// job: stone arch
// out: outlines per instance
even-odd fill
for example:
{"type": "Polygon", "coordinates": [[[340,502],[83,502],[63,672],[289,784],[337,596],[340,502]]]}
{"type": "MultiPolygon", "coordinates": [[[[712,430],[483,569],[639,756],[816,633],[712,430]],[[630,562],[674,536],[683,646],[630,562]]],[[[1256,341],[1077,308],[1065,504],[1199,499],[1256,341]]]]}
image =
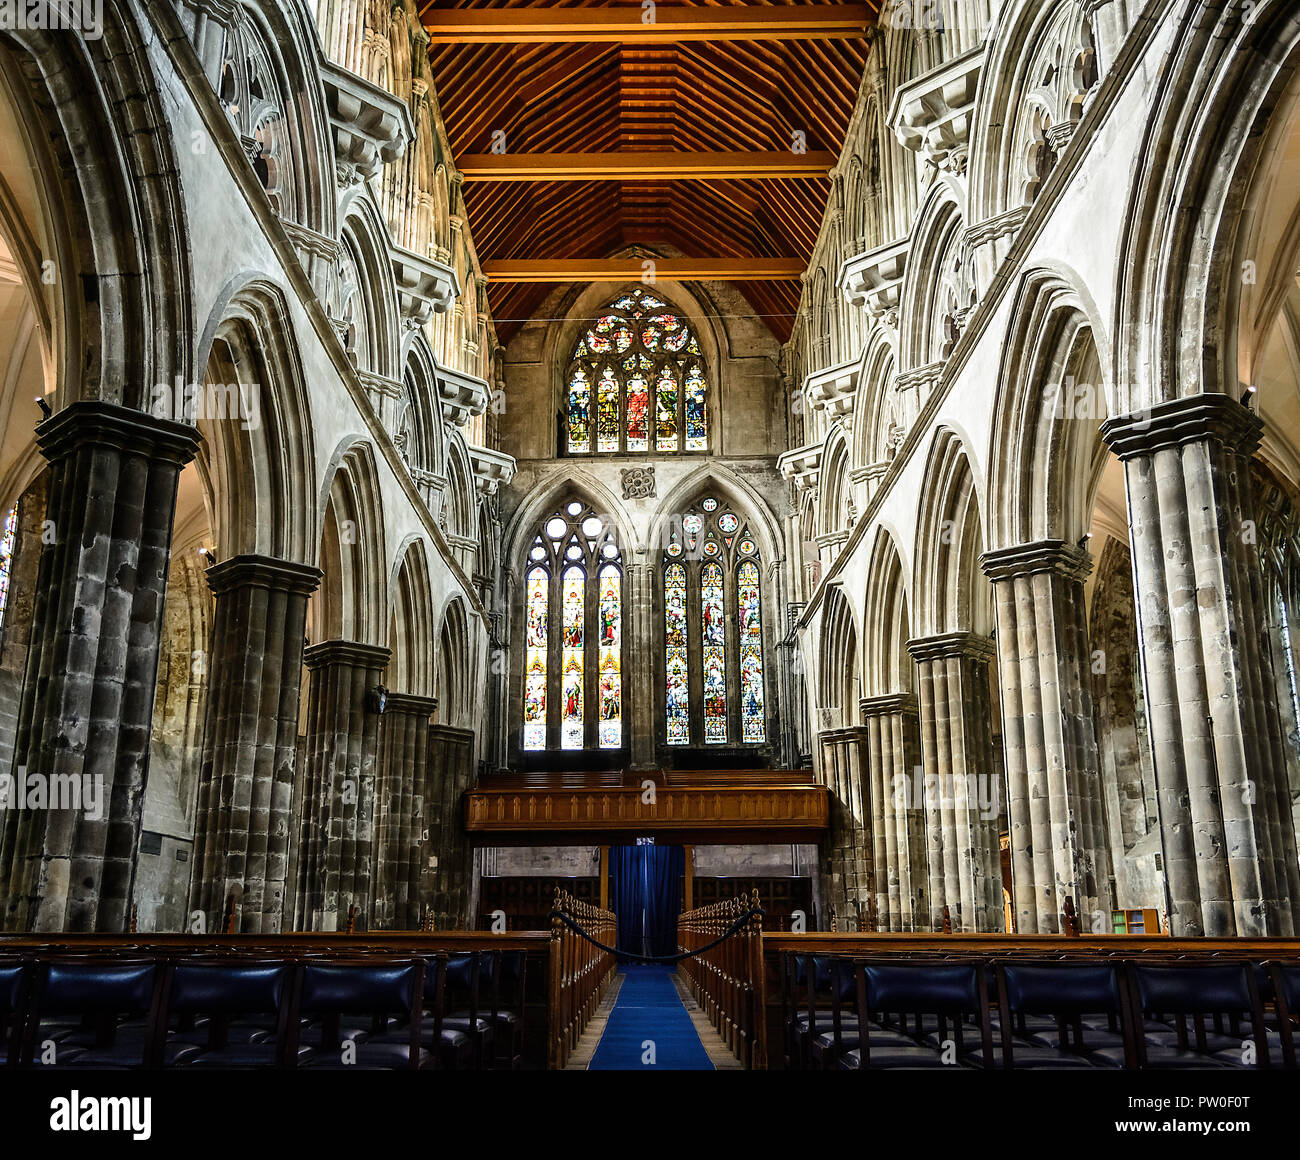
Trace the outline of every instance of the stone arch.
{"type": "Polygon", "coordinates": [[[467,729],[473,727],[473,670],[470,654],[470,635],[464,600],[459,596],[454,596],[443,610],[439,628],[436,657],[436,697],[438,702],[437,717],[440,724],[467,729]]]}
{"type": "Polygon", "coordinates": [[[293,336],[293,328],[282,292],[269,283],[255,279],[221,295],[199,345],[206,370],[197,424],[205,439],[194,462],[206,493],[213,539],[219,559],[250,552],[305,564],[315,557],[316,498],[312,486],[315,457],[310,403],[293,336]]]}
{"type": "Polygon", "coordinates": [[[1073,273],[1063,268],[1039,268],[1023,275],[1004,344],[989,459],[990,468],[989,495],[998,498],[989,519],[991,549],[1053,539],[1073,544],[1088,532],[1093,499],[1107,455],[1098,430],[1108,411],[1110,388],[1101,380],[1108,349],[1092,300],[1073,273]]]}
{"type": "Polygon", "coordinates": [[[1172,48],[1152,92],[1152,110],[1139,154],[1151,161],[1133,187],[1117,271],[1118,318],[1114,373],[1121,412],[1138,410],[1163,401],[1235,387],[1237,370],[1230,350],[1241,277],[1233,267],[1248,175],[1266,144],[1265,128],[1295,70],[1300,41],[1300,15],[1287,0],[1260,0],[1248,20],[1231,4],[1209,15],[1196,5],[1184,6],[1170,35],[1172,48]]]}
{"type": "Polygon", "coordinates": [[[15,247],[15,257],[39,304],[43,325],[48,328],[56,409],[84,397],[145,409],[151,383],[192,382],[191,291],[186,254],[187,221],[171,144],[173,136],[159,97],[161,88],[149,70],[145,36],[125,4],[105,3],[102,35],[91,41],[72,31],[55,35],[39,30],[9,30],[0,35],[0,100],[12,139],[4,151],[9,161],[0,167],[0,226],[15,247]],[[131,132],[123,133],[120,108],[132,108],[131,132]],[[53,284],[39,276],[47,268],[57,273],[53,284]]]}
{"type": "Polygon", "coordinates": [[[444,507],[443,527],[449,536],[457,537],[462,541],[471,539],[477,535],[476,514],[476,497],[473,471],[463,435],[457,429],[449,435],[447,455],[447,501],[444,507]]]}
{"type": "Polygon", "coordinates": [[[350,357],[358,370],[391,379],[398,376],[401,337],[396,286],[389,256],[387,229],[377,208],[367,194],[353,198],[346,210],[340,238],[339,281],[336,300],[330,311],[350,357]]]}
{"type": "Polygon", "coordinates": [[[920,493],[917,546],[913,587],[918,636],[928,637],[946,633],[969,632],[988,637],[994,628],[990,586],[980,569],[979,560],[983,552],[982,506],[974,473],[962,438],[949,428],[940,428],[935,434],[920,493]]]}
{"type": "Polygon", "coordinates": [[[847,440],[842,426],[837,423],[827,435],[823,445],[818,491],[818,531],[820,535],[829,535],[850,530],[856,517],[849,477],[849,457],[847,440]]]}
{"type": "Polygon", "coordinates": [[[553,509],[572,496],[591,505],[614,531],[623,561],[631,561],[640,543],[634,524],[624,504],[596,473],[579,464],[568,470],[563,478],[555,479],[548,486],[537,491],[516,509],[502,537],[502,561],[507,573],[520,569],[539,522],[553,509]]]}
{"type": "Polygon", "coordinates": [[[344,438],[333,455],[320,500],[322,523],[319,538],[319,566],[323,574],[320,587],[312,598],[310,622],[313,640],[345,640],[380,646],[388,629],[383,510],[373,447],[357,435],[344,438]]]}
{"type": "Polygon", "coordinates": [[[854,407],[854,466],[863,468],[884,463],[891,458],[896,448],[892,433],[903,428],[903,417],[898,411],[893,389],[896,376],[896,341],[884,327],[877,326],[864,352],[858,390],[854,407]]]}
{"type": "Polygon", "coordinates": [[[404,542],[396,556],[389,587],[391,615],[389,646],[392,650],[386,678],[390,688],[403,694],[424,697],[432,696],[436,685],[433,605],[427,546],[421,537],[412,535],[404,542]]]}
{"type": "Polygon", "coordinates": [[[906,646],[913,635],[910,611],[911,603],[906,576],[893,532],[881,525],[876,531],[868,567],[863,623],[872,629],[865,634],[865,648],[863,656],[863,695],[868,698],[911,692],[914,686],[913,674],[914,664],[906,646]]]}
{"type": "Polygon", "coordinates": [[[317,60],[316,34],[304,5],[242,0],[226,27],[212,83],[225,113],[241,139],[258,143],[259,151],[250,162],[275,211],[283,218],[326,236],[334,236],[334,165],[329,148],[331,136],[317,60]]]}
{"type": "Polygon", "coordinates": [[[1094,29],[1095,15],[1089,15],[1080,0],[1016,0],[1002,12],[988,49],[971,138],[983,145],[972,153],[970,180],[970,220],[978,224],[1033,202],[1101,79],[1094,29]]]}
{"type": "Polygon", "coordinates": [[[414,476],[429,473],[446,477],[450,439],[445,430],[440,406],[437,401],[437,365],[427,339],[421,331],[405,352],[402,377],[403,389],[398,405],[393,435],[400,453],[414,476]]]}
{"type": "Polygon", "coordinates": [[[975,300],[964,251],[964,196],[946,176],[937,180],[919,213],[912,235],[914,240],[907,265],[900,305],[899,372],[904,372],[947,360],[960,337],[965,319],[975,300]]]}
{"type": "Polygon", "coordinates": [[[652,547],[667,545],[670,523],[675,513],[681,513],[695,496],[709,489],[715,490],[743,513],[758,540],[759,553],[767,569],[784,558],[781,548],[783,542],[776,519],[765,500],[747,483],[731,470],[716,462],[711,462],[684,476],[661,500],[650,524],[650,532],[647,543],[652,547]]]}
{"type": "Polygon", "coordinates": [[[859,721],[859,703],[862,697],[859,640],[858,628],[850,602],[841,586],[830,585],[821,614],[821,646],[818,661],[818,715],[837,708],[840,712],[839,722],[829,727],[845,728],[859,721]]]}

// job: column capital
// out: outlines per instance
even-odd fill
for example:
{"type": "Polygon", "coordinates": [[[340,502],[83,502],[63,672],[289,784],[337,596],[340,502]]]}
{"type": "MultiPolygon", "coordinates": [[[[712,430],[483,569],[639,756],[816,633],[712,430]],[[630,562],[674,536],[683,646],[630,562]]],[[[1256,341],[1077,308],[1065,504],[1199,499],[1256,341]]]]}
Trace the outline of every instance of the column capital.
{"type": "Polygon", "coordinates": [[[157,461],[170,461],[180,468],[192,460],[202,438],[197,427],[136,409],[98,400],[80,400],[66,406],[36,427],[36,442],[46,459],[53,462],[83,446],[102,446],[124,452],[143,455],[157,461]]]}
{"type": "Polygon", "coordinates": [[[845,741],[859,741],[865,738],[866,732],[863,726],[857,724],[820,731],[817,735],[820,742],[825,743],[829,742],[833,743],[845,741]]]}
{"type": "Polygon", "coordinates": [[[981,556],[979,562],[987,577],[994,582],[1047,572],[1056,573],[1070,580],[1084,581],[1091,572],[1094,561],[1088,552],[1059,540],[1043,540],[988,552],[981,556]]]}
{"type": "Polygon", "coordinates": [[[995,644],[990,638],[970,632],[953,632],[907,641],[907,649],[917,662],[954,658],[967,658],[977,660],[991,660],[996,654],[995,644]]]}
{"type": "Polygon", "coordinates": [[[304,664],[311,671],[331,665],[344,663],[363,668],[384,670],[391,656],[391,650],[384,647],[343,640],[331,640],[308,647],[304,652],[304,664]]]}
{"type": "Polygon", "coordinates": [[[1148,409],[1107,419],[1101,426],[1101,435],[1114,454],[1122,460],[1202,441],[1212,441],[1245,455],[1251,455],[1262,438],[1263,421],[1247,407],[1222,393],[1201,393],[1159,403],[1148,409]]]}
{"type": "Polygon", "coordinates": [[[240,587],[261,587],[273,590],[310,595],[318,586],[323,572],[316,567],[254,554],[243,554],[210,566],[205,573],[211,592],[218,596],[240,587]]]}
{"type": "Polygon", "coordinates": [[[387,714],[399,713],[419,718],[429,718],[436,711],[438,703],[436,698],[409,694],[391,693],[387,696],[386,709],[387,714]]]}
{"type": "Polygon", "coordinates": [[[860,714],[864,721],[872,718],[900,714],[917,715],[919,710],[916,695],[909,693],[897,693],[861,699],[859,703],[860,714]]]}

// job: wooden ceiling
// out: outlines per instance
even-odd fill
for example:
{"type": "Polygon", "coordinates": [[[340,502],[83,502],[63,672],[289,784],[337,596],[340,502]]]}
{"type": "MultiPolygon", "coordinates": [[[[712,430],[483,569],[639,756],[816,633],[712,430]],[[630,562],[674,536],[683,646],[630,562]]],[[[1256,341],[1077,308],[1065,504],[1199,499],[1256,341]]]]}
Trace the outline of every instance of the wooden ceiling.
{"type": "MultiPolygon", "coordinates": [[[[478,258],[490,271],[494,262],[537,263],[625,255],[630,247],[666,248],[690,259],[766,259],[764,275],[747,281],[740,272],[731,281],[784,342],[790,333],[801,290],[799,277],[772,277],[773,259],[797,259],[803,269],[812,254],[831,184],[826,176],[809,176],[792,149],[798,133],[808,154],[839,155],[858,92],[869,43],[862,33],[875,7],[842,5],[852,19],[830,19],[826,4],[761,5],[750,0],[671,0],[658,10],[696,9],[721,30],[691,30],[691,13],[681,13],[682,38],[663,44],[623,21],[620,28],[593,33],[591,24],[623,9],[640,20],[643,0],[561,1],[544,7],[515,0],[429,0],[421,5],[423,24],[435,35],[429,49],[437,91],[454,157],[474,162],[463,189],[478,258]],[[737,172],[735,158],[710,158],[689,180],[657,176],[654,164],[634,165],[601,181],[571,175],[590,171],[590,158],[536,159],[543,172],[495,178],[492,154],[761,153],[753,169],[762,176],[725,176],[737,172]],[[746,13],[805,10],[802,27],[755,32],[746,13]],[[518,19],[499,10],[529,8],[546,22],[570,20],[569,28],[521,30],[518,19]],[[783,176],[772,154],[787,154],[805,176],[783,176]],[[517,43],[482,43],[482,40],[537,38],[517,43]],[[514,27],[502,33],[498,22],[506,18],[514,27]],[[752,27],[732,32],[733,20],[752,27]]],[[[553,283],[492,278],[489,297],[498,333],[505,343],[553,289],[553,283]]]]}

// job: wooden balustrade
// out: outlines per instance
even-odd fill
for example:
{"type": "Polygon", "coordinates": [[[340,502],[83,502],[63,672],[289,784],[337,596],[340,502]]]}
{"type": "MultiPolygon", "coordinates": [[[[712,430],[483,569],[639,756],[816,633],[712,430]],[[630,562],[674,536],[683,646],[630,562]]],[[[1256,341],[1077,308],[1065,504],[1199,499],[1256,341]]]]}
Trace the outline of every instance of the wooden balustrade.
{"type": "MultiPolygon", "coordinates": [[[[695,999],[729,1047],[745,1067],[758,1070],[766,1067],[766,1032],[761,915],[753,914],[737,931],[716,946],[682,960],[679,969],[695,999]]],[[[697,950],[719,939],[746,913],[759,907],[757,889],[749,898],[743,895],[680,914],[678,921],[678,943],[681,951],[697,950]]]]}
{"type": "MultiPolygon", "coordinates": [[[[614,977],[616,965],[615,955],[596,946],[571,928],[557,914],[551,921],[550,962],[550,1044],[548,1059],[550,1068],[562,1069],[614,977]]],[[[583,901],[557,888],[553,910],[564,914],[597,941],[607,946],[616,946],[617,922],[614,913],[583,901]]]]}

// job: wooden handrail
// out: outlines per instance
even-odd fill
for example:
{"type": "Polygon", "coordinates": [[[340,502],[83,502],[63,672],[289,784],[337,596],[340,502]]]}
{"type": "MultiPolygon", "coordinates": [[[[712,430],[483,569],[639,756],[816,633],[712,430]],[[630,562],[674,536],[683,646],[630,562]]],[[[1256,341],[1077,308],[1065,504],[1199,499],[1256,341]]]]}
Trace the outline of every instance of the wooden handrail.
{"type": "Polygon", "coordinates": [[[564,922],[559,915],[564,914],[600,944],[615,946],[617,937],[617,920],[613,912],[591,905],[557,888],[553,905],[550,938],[549,1006],[550,1014],[548,1067],[562,1070],[588,1022],[598,1008],[615,973],[616,960],[613,954],[594,945],[564,922]]]}
{"type": "MultiPolygon", "coordinates": [[[[718,945],[682,960],[679,968],[693,996],[737,1058],[748,1069],[766,1068],[766,1007],[761,916],[753,913],[740,929],[718,945]]],[[[678,920],[678,941],[681,952],[696,951],[722,937],[747,912],[760,909],[757,889],[750,898],[743,895],[682,913],[678,920]]]]}

